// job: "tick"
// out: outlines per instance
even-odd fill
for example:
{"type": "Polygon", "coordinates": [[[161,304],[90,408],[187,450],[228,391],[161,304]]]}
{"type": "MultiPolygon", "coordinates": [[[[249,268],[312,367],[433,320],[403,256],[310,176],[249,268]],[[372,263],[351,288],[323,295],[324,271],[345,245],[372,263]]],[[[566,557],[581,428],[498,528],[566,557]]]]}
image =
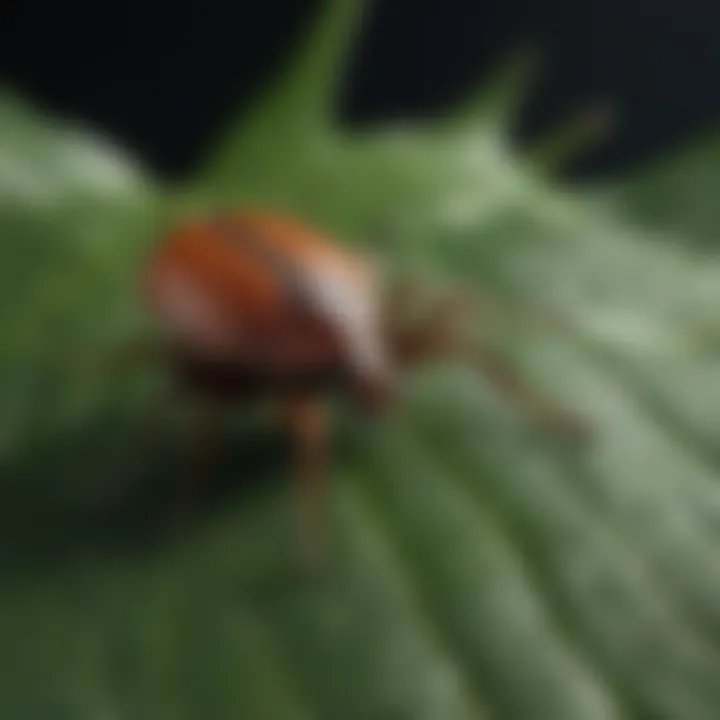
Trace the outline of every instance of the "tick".
{"type": "MultiPolygon", "coordinates": [[[[234,404],[267,399],[278,401],[282,422],[293,438],[295,483],[299,513],[298,544],[306,560],[317,559],[323,547],[323,520],[329,480],[329,422],[326,402],[337,392],[369,417],[377,417],[393,405],[399,380],[407,370],[421,364],[450,358],[469,362],[485,375],[513,404],[533,420],[574,439],[585,437],[587,429],[582,419],[538,393],[487,343],[470,342],[458,327],[473,312],[480,323],[492,313],[465,291],[450,292],[427,305],[429,288],[419,279],[392,283],[382,277],[374,261],[298,219],[269,211],[242,208],[183,221],[164,232],[142,272],[141,292],[150,315],[158,322],[159,334],[150,344],[140,341],[114,359],[157,359],[169,374],[174,394],[192,400],[197,411],[196,468],[191,486],[197,489],[209,470],[211,444],[225,410],[234,404]],[[412,313],[425,303],[425,313],[412,313]]],[[[169,411],[168,398],[162,398],[148,413],[147,437],[169,411]]]]}

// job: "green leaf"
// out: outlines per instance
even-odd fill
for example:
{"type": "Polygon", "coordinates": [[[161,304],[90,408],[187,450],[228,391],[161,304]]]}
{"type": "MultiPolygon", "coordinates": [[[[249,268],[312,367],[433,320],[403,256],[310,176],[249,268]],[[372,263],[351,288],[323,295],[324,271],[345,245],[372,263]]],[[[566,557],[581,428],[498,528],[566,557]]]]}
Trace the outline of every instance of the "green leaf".
{"type": "Polygon", "coordinates": [[[339,0],[328,4],[328,9],[320,15],[302,48],[282,81],[271,87],[258,101],[256,106],[242,122],[240,132],[233,128],[229,138],[223,140],[207,162],[207,174],[224,178],[227,184],[237,183],[237,170],[241,165],[249,176],[256,174],[275,176],[280,173],[288,155],[312,151],[315,145],[324,145],[331,130],[336,91],[348,50],[365,12],[373,3],[354,0],[339,0]]]}
{"type": "Polygon", "coordinates": [[[196,182],[169,195],[120,152],[10,99],[0,107],[0,156],[15,163],[0,170],[0,313],[0,417],[4,444],[1,483],[0,716],[11,718],[205,718],[389,720],[508,718],[563,720],[638,718],[716,719],[720,713],[720,486],[717,482],[720,400],[717,389],[720,264],[714,255],[699,256],[681,242],[657,243],[658,233],[557,189],[532,157],[519,157],[509,143],[493,91],[486,116],[475,107],[462,121],[429,127],[386,128],[355,136],[333,125],[329,103],[341,53],[362,3],[335,1],[319,21],[316,39],[252,113],[227,133],[196,182]],[[524,373],[540,389],[593,420],[595,442],[577,453],[537,435],[485,380],[460,366],[438,366],[407,379],[397,414],[370,428],[345,415],[339,418],[333,474],[331,573],[303,580],[288,573],[293,536],[289,459],[272,426],[257,424],[239,409],[216,467],[217,502],[204,503],[182,533],[168,533],[165,514],[188,477],[187,450],[179,428],[161,442],[123,528],[103,533],[88,526],[94,496],[124,468],[133,429],[155,386],[77,373],[67,359],[130,336],[143,321],[133,293],[145,250],[163,217],[215,199],[267,203],[300,213],[351,243],[370,245],[396,270],[423,272],[442,283],[465,282],[532,305],[556,307],[574,319],[577,332],[545,337],[519,331],[507,339],[524,373]]]}
{"type": "Polygon", "coordinates": [[[77,381],[84,373],[80,366],[68,376],[72,362],[81,361],[89,349],[115,339],[122,328],[132,328],[138,319],[128,288],[153,228],[152,220],[158,203],[158,193],[139,165],[101,137],[68,121],[55,124],[18,99],[7,94],[0,102],[0,224],[3,233],[2,260],[0,264],[0,302],[3,331],[0,359],[0,445],[9,456],[35,434],[66,424],[92,397],[92,392],[77,392],[77,381]]]}

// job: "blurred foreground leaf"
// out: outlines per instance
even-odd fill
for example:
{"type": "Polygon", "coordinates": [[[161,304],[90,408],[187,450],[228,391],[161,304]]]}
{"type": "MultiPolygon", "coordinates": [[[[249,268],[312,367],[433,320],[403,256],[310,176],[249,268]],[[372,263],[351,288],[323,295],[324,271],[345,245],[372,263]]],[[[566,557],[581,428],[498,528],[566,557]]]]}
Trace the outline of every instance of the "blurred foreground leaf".
{"type": "MultiPolygon", "coordinates": [[[[653,229],[631,227],[555,188],[509,147],[505,122],[516,97],[507,83],[466,106],[462,121],[429,128],[391,129],[352,137],[329,122],[342,38],[351,39],[360,3],[335,1],[290,75],[220,141],[202,174],[178,196],[167,197],[118,153],[42,118],[12,99],[0,108],[0,157],[15,163],[0,170],[0,257],[2,476],[0,636],[4,661],[0,680],[0,718],[215,718],[352,720],[502,718],[569,720],[632,718],[716,719],[720,714],[720,537],[718,329],[720,266],[715,258],[698,258],[678,242],[658,245],[653,229]],[[182,536],[144,532],[158,517],[150,497],[117,533],[86,530],[90,495],[119,469],[146,392],[73,373],[69,359],[128,334],[138,321],[133,279],[160,213],[215,198],[270,203],[301,213],[347,239],[372,245],[396,268],[467,281],[531,303],[557,306],[577,318],[578,335],[552,339],[513,337],[519,361],[533,381],[594,420],[598,438],[589,452],[573,455],[536,436],[496,398],[484,381],[458,368],[438,368],[407,383],[407,401],[394,419],[379,428],[343,428],[335,467],[333,573],[323,580],[302,582],[287,575],[291,521],[284,458],[270,430],[230,434],[217,475],[223,490],[182,536]]],[[[183,442],[173,433],[156,458],[148,483],[169,504],[183,477],[183,442]]]]}
{"type": "Polygon", "coordinates": [[[720,210],[716,197],[716,188],[720,179],[720,135],[715,132],[680,149],[675,148],[665,157],[661,157],[610,190],[609,195],[617,200],[618,209],[630,220],[637,221],[656,230],[660,236],[689,242],[701,249],[717,250],[718,244],[718,227],[720,223],[720,210]]]}

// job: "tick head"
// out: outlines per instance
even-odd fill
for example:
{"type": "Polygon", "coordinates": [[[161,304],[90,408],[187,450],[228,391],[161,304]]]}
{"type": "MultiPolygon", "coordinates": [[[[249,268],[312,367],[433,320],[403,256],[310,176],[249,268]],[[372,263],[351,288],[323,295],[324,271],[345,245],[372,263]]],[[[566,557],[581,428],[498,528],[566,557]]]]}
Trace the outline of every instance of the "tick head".
{"type": "Polygon", "coordinates": [[[366,323],[358,322],[354,327],[356,332],[347,334],[345,339],[350,369],[352,391],[356,402],[363,412],[376,416],[385,412],[393,402],[395,387],[395,377],[391,359],[388,350],[374,318],[366,318],[366,323]]]}
{"type": "Polygon", "coordinates": [[[351,382],[351,393],[355,403],[363,413],[376,417],[386,413],[392,405],[395,397],[395,380],[389,372],[385,371],[371,374],[365,373],[359,373],[354,375],[351,382]]]}

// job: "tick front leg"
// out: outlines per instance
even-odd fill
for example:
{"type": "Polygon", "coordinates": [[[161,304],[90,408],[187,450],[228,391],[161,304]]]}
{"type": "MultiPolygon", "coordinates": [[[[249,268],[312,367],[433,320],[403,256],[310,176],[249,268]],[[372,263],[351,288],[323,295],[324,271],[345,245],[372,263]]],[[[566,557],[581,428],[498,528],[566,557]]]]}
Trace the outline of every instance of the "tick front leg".
{"type": "Polygon", "coordinates": [[[190,469],[190,476],[187,478],[183,496],[178,509],[177,521],[181,522],[188,514],[193,506],[197,504],[204,489],[209,482],[214,462],[217,455],[217,441],[219,437],[226,408],[224,402],[217,398],[209,398],[203,397],[197,401],[193,408],[194,413],[191,443],[192,461],[190,469]]]}
{"type": "Polygon", "coordinates": [[[444,358],[451,357],[470,363],[480,372],[521,412],[539,425],[566,439],[576,442],[588,440],[591,434],[588,424],[579,416],[563,408],[533,388],[499,352],[485,344],[464,340],[458,324],[459,320],[470,317],[487,325],[520,325],[524,322],[531,328],[555,331],[564,327],[564,319],[551,313],[533,312],[511,312],[500,309],[486,299],[477,297],[475,293],[459,292],[445,296],[417,326],[399,334],[392,340],[396,356],[401,364],[411,366],[444,358]]]}
{"type": "Polygon", "coordinates": [[[573,334],[577,330],[571,318],[556,310],[509,305],[476,290],[464,289],[446,294],[430,308],[424,317],[407,327],[402,322],[410,300],[416,301],[422,298],[424,286],[421,281],[408,280],[390,295],[387,308],[386,335],[399,361],[410,364],[430,359],[435,352],[442,349],[456,333],[460,323],[480,323],[486,330],[501,331],[518,331],[548,334],[573,334]]]}
{"type": "Polygon", "coordinates": [[[291,399],[286,409],[286,417],[293,440],[295,484],[297,500],[298,522],[297,543],[301,561],[306,569],[317,569],[323,561],[327,539],[327,531],[329,488],[329,438],[326,407],[322,400],[311,396],[291,399]]]}
{"type": "Polygon", "coordinates": [[[520,411],[540,426],[566,439],[576,442],[584,442],[590,438],[591,432],[589,424],[580,416],[560,406],[534,389],[509,363],[501,354],[486,346],[478,346],[471,348],[464,348],[461,355],[483,373],[498,390],[520,411]]]}

